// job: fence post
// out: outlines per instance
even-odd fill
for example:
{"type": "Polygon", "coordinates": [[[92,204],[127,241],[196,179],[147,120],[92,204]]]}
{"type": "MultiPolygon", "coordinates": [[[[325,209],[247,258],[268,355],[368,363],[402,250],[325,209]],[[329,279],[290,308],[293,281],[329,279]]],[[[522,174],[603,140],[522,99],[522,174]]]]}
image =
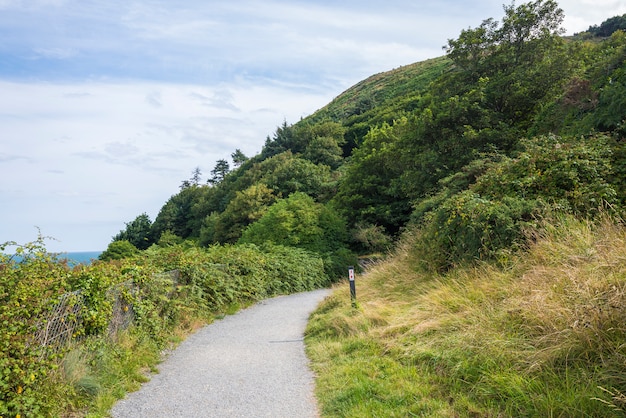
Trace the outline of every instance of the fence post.
{"type": "Polygon", "coordinates": [[[357,307],[356,302],[356,298],[355,277],[354,266],[349,266],[348,269],[349,277],[350,291],[352,307],[355,308],[357,307]]]}

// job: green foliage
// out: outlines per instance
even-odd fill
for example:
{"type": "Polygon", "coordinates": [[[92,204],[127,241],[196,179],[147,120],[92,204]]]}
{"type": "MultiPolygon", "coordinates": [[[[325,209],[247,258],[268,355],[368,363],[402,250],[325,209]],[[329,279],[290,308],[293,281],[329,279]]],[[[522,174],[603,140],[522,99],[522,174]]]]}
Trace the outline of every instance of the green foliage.
{"type": "Polygon", "coordinates": [[[626,161],[626,141],[614,141],[612,144],[612,158],[611,163],[612,171],[608,179],[610,183],[615,189],[619,203],[619,207],[625,207],[626,203],[626,164],[623,163],[626,161]]]}
{"type": "Polygon", "coordinates": [[[177,327],[185,327],[195,321],[204,321],[215,314],[273,295],[314,289],[329,284],[325,261],[319,255],[297,248],[267,245],[262,248],[252,245],[218,246],[202,249],[172,242],[166,245],[152,246],[139,257],[96,262],[71,268],[48,253],[40,236],[39,241],[21,246],[10,243],[0,245],[1,251],[16,246],[14,255],[0,254],[0,388],[0,416],[64,416],[73,414],[79,409],[84,413],[111,406],[112,402],[123,395],[122,388],[129,390],[145,379],[140,368],[156,363],[160,351],[168,346],[177,327]],[[51,309],[57,311],[61,298],[69,309],[78,306],[78,312],[67,313],[63,320],[77,321],[72,335],[66,336],[73,349],[66,355],[65,346],[52,343],[42,344],[40,329],[46,329],[51,309]],[[121,334],[117,333],[114,318],[120,311],[132,313],[132,326],[121,334]]]}
{"type": "Polygon", "coordinates": [[[232,243],[237,241],[246,227],[261,218],[268,208],[276,199],[273,191],[262,183],[258,183],[242,191],[237,191],[234,198],[231,200],[225,210],[220,214],[209,215],[201,232],[201,244],[206,245],[217,242],[222,243],[232,243]]]}
{"type": "Polygon", "coordinates": [[[407,168],[400,164],[398,159],[402,151],[398,146],[401,137],[411,131],[412,125],[406,117],[395,121],[393,125],[384,124],[377,128],[372,129],[361,146],[354,151],[351,162],[347,168],[334,201],[344,217],[351,220],[351,224],[362,223],[380,225],[389,233],[395,233],[407,220],[411,210],[410,199],[401,189],[398,179],[407,168]]]}
{"type": "Polygon", "coordinates": [[[620,30],[622,31],[626,31],[626,14],[620,16],[615,16],[608,19],[603,22],[599,25],[591,25],[587,31],[594,36],[603,37],[607,37],[611,36],[615,32],[620,30]]]}
{"type": "Polygon", "coordinates": [[[239,167],[249,159],[240,149],[236,149],[231,155],[232,160],[235,167],[239,167]]]}
{"type": "Polygon", "coordinates": [[[311,125],[305,124],[298,125],[297,130],[297,134],[302,137],[304,142],[307,144],[303,154],[304,158],[316,164],[322,164],[334,169],[338,168],[341,164],[343,160],[343,151],[341,147],[345,144],[344,134],[346,129],[340,124],[336,122],[327,121],[311,125]]]}
{"type": "Polygon", "coordinates": [[[479,259],[492,259],[497,257],[499,250],[511,249],[522,239],[524,227],[529,226],[537,214],[539,205],[536,201],[506,196],[499,200],[490,200],[470,191],[464,191],[448,199],[432,213],[428,220],[428,225],[425,229],[422,245],[430,250],[424,252],[429,255],[427,262],[434,268],[446,270],[462,263],[479,259]]]}
{"type": "Polygon", "coordinates": [[[156,244],[160,247],[169,247],[181,244],[183,243],[183,239],[174,234],[170,231],[166,231],[161,234],[161,235],[157,243],[156,244]]]}
{"type": "Polygon", "coordinates": [[[297,154],[303,152],[305,147],[298,138],[297,138],[292,125],[288,125],[285,120],[282,125],[277,128],[272,139],[268,136],[260,156],[264,159],[266,159],[279,154],[289,151],[297,154]]]}
{"type": "Polygon", "coordinates": [[[184,180],[181,184],[180,189],[183,190],[190,187],[194,186],[198,186],[200,185],[201,177],[201,171],[199,167],[197,167],[193,170],[191,178],[188,180],[184,180]]]}
{"type": "MultiPolygon", "coordinates": [[[[524,230],[537,223],[539,219],[550,216],[554,212],[567,212],[582,216],[593,216],[607,206],[617,204],[615,189],[608,181],[612,174],[611,163],[611,151],[606,136],[572,139],[550,136],[521,141],[525,149],[512,158],[502,156],[487,165],[468,190],[459,191],[453,180],[463,176],[455,176],[442,183],[450,188],[435,197],[422,202],[417,208],[426,225],[422,245],[429,248],[429,261],[433,267],[447,269],[462,262],[478,259],[495,259],[501,251],[525,245],[524,230]]],[[[472,169],[468,168],[465,173],[472,173],[472,169]]]]}
{"type": "Polygon", "coordinates": [[[135,220],[129,223],[126,223],[126,229],[119,232],[113,239],[113,241],[128,241],[138,249],[140,250],[144,250],[150,246],[152,242],[151,235],[151,231],[152,223],[149,217],[145,212],[135,218],[135,220]]]}
{"type": "Polygon", "coordinates": [[[358,266],[358,259],[355,253],[347,247],[342,247],[324,254],[324,272],[330,277],[333,282],[345,277],[349,266],[358,266]]]}
{"type": "Polygon", "coordinates": [[[567,138],[550,135],[520,142],[525,149],[514,158],[505,158],[479,178],[471,189],[482,195],[498,199],[505,196],[516,196],[523,199],[542,199],[555,208],[584,216],[593,214],[607,204],[616,204],[616,193],[614,187],[607,182],[612,172],[610,139],[601,135],[585,138],[567,138]]]}
{"type": "Polygon", "coordinates": [[[370,254],[372,253],[385,252],[391,248],[392,240],[385,232],[382,227],[376,225],[360,224],[356,224],[352,233],[352,240],[357,243],[357,246],[360,250],[360,252],[370,254]]]}
{"type": "Polygon", "coordinates": [[[107,269],[92,268],[90,269],[80,269],[69,279],[73,290],[80,290],[81,294],[84,299],[84,303],[81,315],[84,331],[79,333],[86,335],[96,335],[101,333],[106,330],[112,315],[112,302],[111,298],[107,297],[107,291],[113,285],[111,271],[107,269]]]}
{"type": "Polygon", "coordinates": [[[559,36],[563,31],[560,26],[563,19],[563,12],[554,0],[538,0],[515,7],[514,4],[504,7],[505,15],[500,26],[492,19],[485,20],[479,28],[463,30],[459,39],[449,40],[447,48],[448,56],[465,70],[461,74],[464,80],[476,82],[480,78],[489,80],[486,90],[486,102],[491,110],[499,113],[507,123],[526,125],[545,96],[558,87],[568,73],[571,58],[567,53],[559,36]]]}
{"type": "Polygon", "coordinates": [[[34,416],[45,416],[50,414],[53,403],[40,394],[46,383],[46,379],[55,366],[54,351],[49,347],[41,346],[35,338],[36,332],[44,326],[41,315],[49,309],[67,289],[68,267],[46,251],[43,237],[39,236],[36,241],[22,245],[11,243],[0,244],[0,252],[15,245],[14,255],[0,254],[0,416],[14,416],[30,414],[34,416]]]}
{"type": "Polygon", "coordinates": [[[240,241],[244,243],[255,243],[260,245],[266,242],[277,244],[297,247],[319,253],[325,253],[341,246],[346,240],[346,232],[345,225],[340,217],[329,208],[317,203],[308,195],[297,192],[285,199],[280,200],[270,207],[264,216],[245,230],[240,241]]]}
{"type": "Polygon", "coordinates": [[[160,249],[151,249],[150,260],[163,269],[173,269],[180,272],[178,293],[186,295],[204,310],[213,312],[222,311],[232,304],[248,302],[279,294],[309,290],[328,284],[328,277],[324,271],[324,264],[320,257],[304,250],[290,247],[271,245],[258,246],[247,244],[245,245],[216,245],[205,249],[193,248],[185,250],[180,247],[171,247],[160,249]]]}
{"type": "Polygon", "coordinates": [[[276,194],[286,198],[291,194],[297,192],[302,192],[314,197],[322,197],[328,195],[328,187],[332,180],[329,166],[323,165],[319,165],[300,157],[295,156],[289,151],[262,162],[259,167],[262,171],[262,175],[259,181],[265,184],[275,192],[276,194]]]}
{"type": "Polygon", "coordinates": [[[259,245],[281,245],[300,248],[315,253],[325,259],[325,272],[333,278],[343,275],[347,266],[355,263],[356,259],[353,253],[347,249],[348,237],[345,221],[329,206],[317,203],[309,196],[303,193],[293,193],[289,198],[280,200],[270,207],[263,217],[251,225],[243,233],[239,243],[253,243],[259,245]]]}
{"type": "Polygon", "coordinates": [[[126,258],[130,258],[135,256],[139,254],[139,250],[133,244],[126,240],[117,240],[110,243],[105,251],[100,254],[98,258],[103,261],[117,260],[126,258]]]}
{"type": "Polygon", "coordinates": [[[592,43],[580,47],[581,53],[576,54],[579,58],[578,67],[578,74],[569,79],[560,95],[552,102],[543,107],[535,121],[530,133],[537,134],[544,134],[549,132],[572,135],[585,134],[595,131],[612,132],[616,137],[621,138],[625,137],[624,124],[626,113],[623,99],[626,87],[626,33],[617,30],[608,40],[596,44],[592,43]]]}
{"type": "Polygon", "coordinates": [[[258,219],[265,209],[279,197],[286,197],[295,192],[304,192],[322,201],[328,200],[336,181],[329,166],[322,164],[317,164],[295,155],[289,150],[260,161],[259,158],[246,160],[242,166],[230,173],[225,180],[212,188],[200,188],[194,199],[189,219],[187,223],[193,231],[191,235],[198,236],[202,245],[217,243],[235,242],[240,236],[243,229],[248,225],[258,219]]]}
{"type": "Polygon", "coordinates": [[[160,210],[153,224],[151,234],[152,238],[156,243],[163,232],[169,231],[182,238],[186,238],[199,235],[199,226],[196,218],[194,218],[195,211],[194,206],[201,199],[206,196],[206,192],[207,186],[198,186],[193,185],[184,188],[177,194],[171,197],[160,210]]]}
{"type": "Polygon", "coordinates": [[[454,174],[484,153],[496,150],[510,154],[515,149],[524,129],[530,124],[540,104],[551,99],[567,75],[572,71],[570,54],[559,37],[562,12],[553,1],[537,1],[516,7],[505,7],[505,17],[500,25],[489,18],[477,29],[466,29],[457,40],[449,40],[448,55],[457,65],[456,71],[444,75],[433,83],[430,90],[412,116],[399,118],[392,125],[384,124],[371,130],[363,143],[355,152],[337,196],[337,201],[345,216],[356,221],[384,226],[388,232],[395,233],[406,224],[410,213],[410,202],[437,193],[438,181],[454,174]]]}
{"type": "MultiPolygon", "coordinates": [[[[211,172],[211,176],[208,181],[209,184],[214,185],[218,184],[224,180],[230,171],[230,166],[227,160],[221,159],[216,162],[215,168],[211,172]]],[[[239,162],[240,155],[236,155],[239,162]]],[[[246,160],[240,161],[242,162],[246,160]]]]}

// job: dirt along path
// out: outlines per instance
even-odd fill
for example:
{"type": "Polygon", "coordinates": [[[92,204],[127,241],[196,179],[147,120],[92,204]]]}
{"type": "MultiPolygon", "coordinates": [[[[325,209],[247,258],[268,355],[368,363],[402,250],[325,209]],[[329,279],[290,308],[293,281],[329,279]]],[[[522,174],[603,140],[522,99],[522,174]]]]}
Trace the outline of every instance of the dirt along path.
{"type": "Polygon", "coordinates": [[[159,367],[159,371],[138,391],[130,394],[114,406],[111,412],[114,418],[165,417],[318,417],[316,401],[313,394],[314,381],[304,349],[303,334],[310,314],[331,290],[323,289],[269,299],[258,303],[244,310],[208,325],[192,335],[177,348],[159,367]]]}

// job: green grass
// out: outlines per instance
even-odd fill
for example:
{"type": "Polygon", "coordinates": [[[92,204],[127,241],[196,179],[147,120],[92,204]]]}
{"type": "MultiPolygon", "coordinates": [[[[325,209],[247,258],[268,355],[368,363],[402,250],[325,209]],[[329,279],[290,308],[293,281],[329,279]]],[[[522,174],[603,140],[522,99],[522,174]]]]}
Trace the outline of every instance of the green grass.
{"type": "Polygon", "coordinates": [[[50,416],[71,418],[76,417],[86,417],[97,418],[110,416],[110,410],[116,402],[130,392],[138,390],[142,384],[148,381],[151,374],[158,373],[158,365],[164,358],[164,354],[173,349],[193,331],[206,323],[207,318],[195,318],[189,317],[176,328],[171,329],[164,344],[157,343],[154,339],[144,334],[140,329],[133,327],[121,332],[113,339],[106,336],[92,336],[75,343],[59,356],[58,367],[48,373],[42,391],[56,408],[49,411],[50,416]]]}
{"type": "Polygon", "coordinates": [[[485,264],[458,268],[442,276],[415,269],[419,256],[409,238],[388,262],[380,264],[357,280],[358,310],[351,307],[347,284],[341,284],[312,316],[307,331],[307,348],[317,379],[317,394],[324,417],[430,416],[444,417],[623,417],[626,410],[626,259],[626,227],[611,221],[602,221],[598,225],[567,218],[535,237],[535,244],[525,253],[512,257],[506,267],[485,264]]]}

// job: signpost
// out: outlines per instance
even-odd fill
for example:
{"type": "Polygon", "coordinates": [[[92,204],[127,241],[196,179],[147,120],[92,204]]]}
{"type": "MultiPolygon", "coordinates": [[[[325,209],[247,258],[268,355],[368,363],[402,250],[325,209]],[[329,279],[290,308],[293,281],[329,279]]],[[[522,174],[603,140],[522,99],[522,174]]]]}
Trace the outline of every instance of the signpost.
{"type": "Polygon", "coordinates": [[[348,269],[349,276],[350,292],[351,297],[352,307],[356,308],[356,296],[355,279],[355,275],[354,266],[349,266],[348,269]]]}

